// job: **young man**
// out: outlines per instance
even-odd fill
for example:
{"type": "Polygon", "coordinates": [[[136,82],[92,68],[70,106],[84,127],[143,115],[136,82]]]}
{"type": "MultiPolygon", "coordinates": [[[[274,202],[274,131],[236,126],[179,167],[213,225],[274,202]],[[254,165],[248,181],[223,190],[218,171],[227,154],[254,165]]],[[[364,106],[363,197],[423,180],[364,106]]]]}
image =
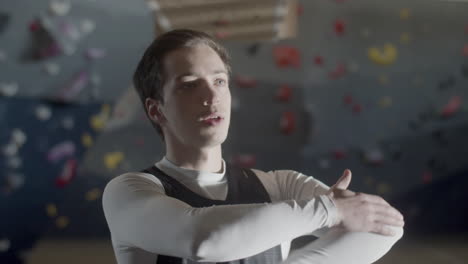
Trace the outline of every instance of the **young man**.
{"type": "Polygon", "coordinates": [[[189,30],[174,30],[158,37],[146,50],[134,74],[134,84],[144,105],[147,115],[164,140],[166,148],[166,156],[145,171],[126,173],[111,180],[106,187],[103,196],[103,206],[118,264],[217,262],[248,263],[371,263],[382,257],[403,234],[403,216],[380,197],[346,190],[351,180],[351,173],[348,169],[333,187],[329,187],[312,177],[288,170],[264,172],[259,170],[241,169],[226,163],[222,157],[222,144],[227,137],[230,120],[231,98],[229,83],[230,67],[226,51],[209,36],[203,33],[189,30]],[[289,255],[290,243],[293,238],[310,234],[320,238],[289,255]]]}

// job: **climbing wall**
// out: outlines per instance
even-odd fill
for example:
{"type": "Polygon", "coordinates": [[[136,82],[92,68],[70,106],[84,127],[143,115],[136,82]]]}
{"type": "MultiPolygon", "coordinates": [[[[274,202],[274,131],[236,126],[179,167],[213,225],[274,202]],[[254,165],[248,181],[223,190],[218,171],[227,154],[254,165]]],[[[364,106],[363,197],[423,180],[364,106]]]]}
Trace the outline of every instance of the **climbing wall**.
{"type": "MultiPolygon", "coordinates": [[[[225,160],[244,166],[266,170],[291,169],[300,171],[332,186],[346,167],[353,171],[352,190],[378,194],[386,198],[411,197],[412,191],[425,187],[437,189],[438,183],[466,171],[468,119],[466,101],[468,90],[468,3],[448,1],[396,1],[390,2],[331,0],[327,1],[299,1],[297,38],[274,41],[239,41],[219,39],[231,52],[233,73],[230,86],[233,98],[232,119],[229,136],[223,147],[225,160]]],[[[138,98],[131,84],[131,75],[140,57],[154,35],[154,10],[144,1],[126,1],[122,0],[40,1],[22,0],[0,4],[0,144],[2,151],[0,155],[1,211],[4,216],[0,221],[0,256],[11,256],[26,252],[42,236],[83,237],[109,237],[100,202],[101,191],[109,180],[124,172],[141,170],[164,156],[164,146],[144,114],[138,98]]],[[[421,199],[414,199],[409,210],[415,219],[424,215],[421,199]]]]}

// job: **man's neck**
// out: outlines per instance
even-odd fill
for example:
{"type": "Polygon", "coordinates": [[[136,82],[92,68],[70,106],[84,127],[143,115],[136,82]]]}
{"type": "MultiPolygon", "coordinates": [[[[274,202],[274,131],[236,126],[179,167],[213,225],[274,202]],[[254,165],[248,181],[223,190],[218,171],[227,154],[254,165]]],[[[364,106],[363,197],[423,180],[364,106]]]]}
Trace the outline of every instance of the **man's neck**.
{"type": "Polygon", "coordinates": [[[214,172],[220,172],[222,169],[222,156],[221,145],[210,148],[196,149],[186,147],[182,149],[176,149],[166,146],[166,159],[178,166],[183,168],[195,170],[199,171],[214,172]]]}

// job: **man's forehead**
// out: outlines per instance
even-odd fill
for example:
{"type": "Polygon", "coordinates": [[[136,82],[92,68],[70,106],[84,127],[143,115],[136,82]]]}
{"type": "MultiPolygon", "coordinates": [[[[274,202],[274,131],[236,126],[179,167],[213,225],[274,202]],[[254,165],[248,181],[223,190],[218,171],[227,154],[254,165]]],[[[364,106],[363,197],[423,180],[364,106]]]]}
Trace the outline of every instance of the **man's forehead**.
{"type": "Polygon", "coordinates": [[[201,73],[206,74],[219,74],[223,73],[228,74],[224,63],[216,52],[206,45],[201,44],[196,47],[192,47],[182,48],[169,53],[165,58],[164,63],[165,72],[178,79],[187,76],[197,75],[201,73]],[[202,45],[206,47],[199,47],[202,45]]]}

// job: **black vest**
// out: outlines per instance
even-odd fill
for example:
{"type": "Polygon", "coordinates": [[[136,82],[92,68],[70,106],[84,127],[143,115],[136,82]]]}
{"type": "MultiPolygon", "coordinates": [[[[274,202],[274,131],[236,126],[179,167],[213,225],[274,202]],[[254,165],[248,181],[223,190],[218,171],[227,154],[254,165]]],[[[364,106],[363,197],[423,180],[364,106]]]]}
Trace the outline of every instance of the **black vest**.
{"type": "MultiPolygon", "coordinates": [[[[153,175],[159,179],[163,185],[166,195],[180,200],[194,207],[208,207],[214,205],[244,204],[272,202],[265,188],[253,171],[236,167],[226,163],[226,174],[228,185],[228,192],[226,200],[212,200],[201,196],[192,191],[176,180],[154,166],[142,171],[153,175]]],[[[282,262],[281,251],[281,246],[279,245],[270,249],[253,256],[242,259],[221,263],[244,264],[274,264],[282,262]]],[[[157,264],[168,264],[197,263],[194,261],[170,256],[158,255],[157,264]]],[[[252,235],[256,235],[253,231],[252,235]]],[[[247,236],[245,239],[249,239],[247,236]]]]}

